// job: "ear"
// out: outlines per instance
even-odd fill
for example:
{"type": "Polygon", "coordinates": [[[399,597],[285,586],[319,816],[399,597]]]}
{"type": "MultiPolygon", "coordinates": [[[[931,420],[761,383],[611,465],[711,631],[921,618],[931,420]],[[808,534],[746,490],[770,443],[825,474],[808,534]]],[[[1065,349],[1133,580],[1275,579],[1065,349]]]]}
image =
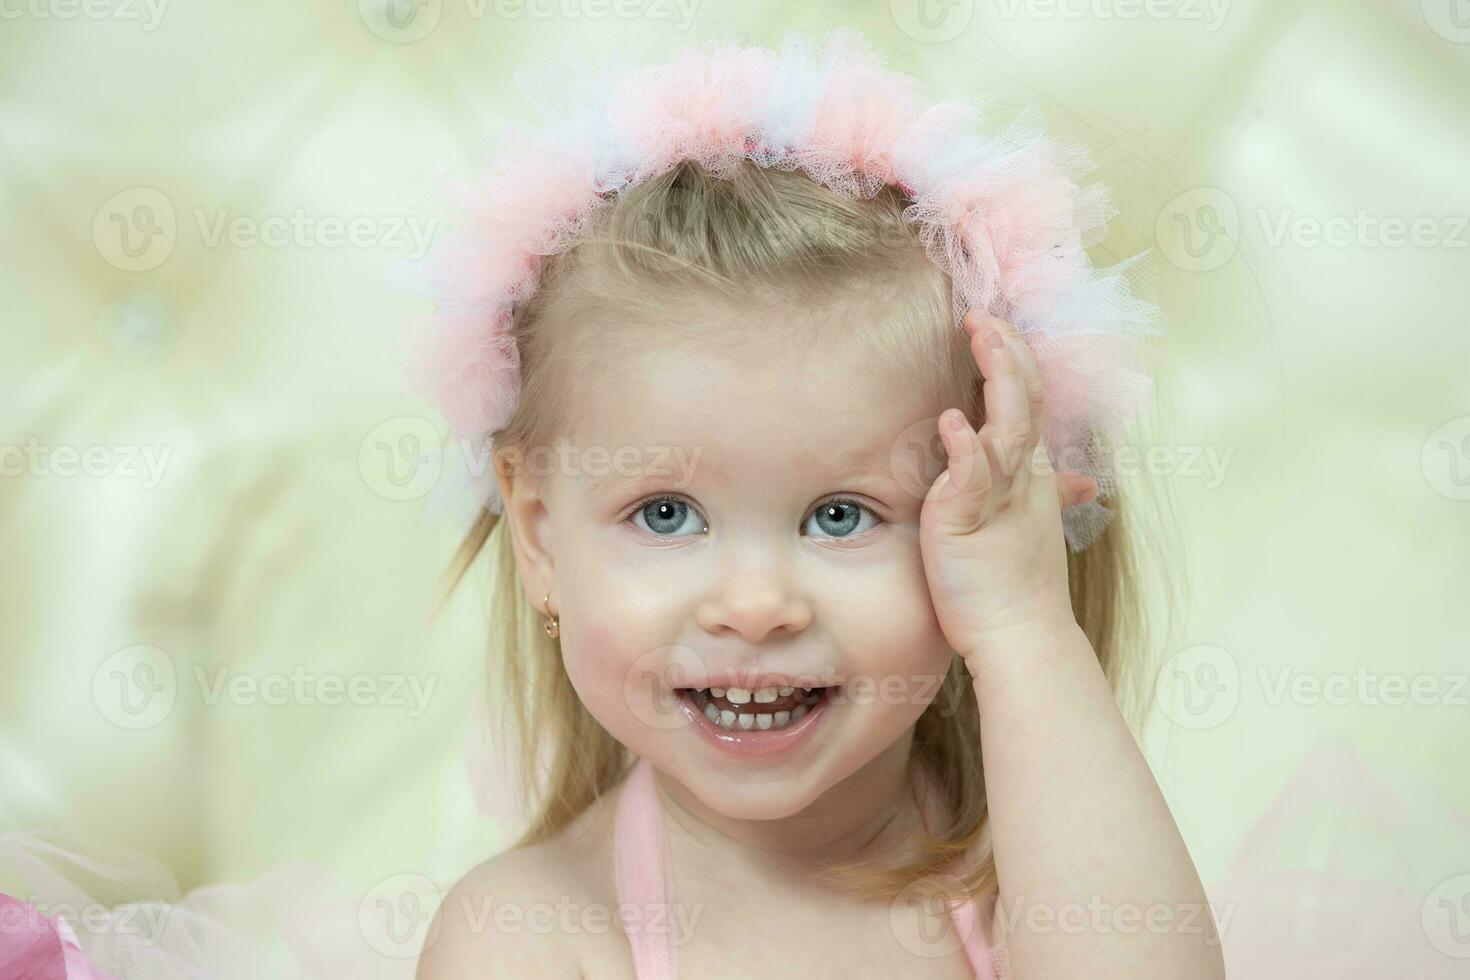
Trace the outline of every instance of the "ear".
{"type": "Polygon", "coordinates": [[[552,594],[551,607],[554,615],[557,607],[554,585],[554,566],[550,545],[549,515],[544,500],[545,484],[527,467],[521,465],[523,455],[513,448],[494,453],[495,476],[503,504],[502,519],[507,521],[518,574],[528,599],[534,608],[544,612],[542,600],[548,593],[552,594]]]}

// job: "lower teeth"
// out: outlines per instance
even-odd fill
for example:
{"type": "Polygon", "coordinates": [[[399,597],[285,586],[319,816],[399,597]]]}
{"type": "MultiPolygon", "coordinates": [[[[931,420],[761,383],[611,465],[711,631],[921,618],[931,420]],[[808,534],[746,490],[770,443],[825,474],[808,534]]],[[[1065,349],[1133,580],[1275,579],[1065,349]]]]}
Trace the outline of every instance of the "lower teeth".
{"type": "Polygon", "coordinates": [[[768,730],[781,730],[797,722],[811,711],[812,705],[800,704],[793,709],[773,712],[737,712],[718,708],[710,702],[707,691],[691,690],[689,694],[697,710],[701,711],[711,722],[721,729],[733,731],[768,730]]]}

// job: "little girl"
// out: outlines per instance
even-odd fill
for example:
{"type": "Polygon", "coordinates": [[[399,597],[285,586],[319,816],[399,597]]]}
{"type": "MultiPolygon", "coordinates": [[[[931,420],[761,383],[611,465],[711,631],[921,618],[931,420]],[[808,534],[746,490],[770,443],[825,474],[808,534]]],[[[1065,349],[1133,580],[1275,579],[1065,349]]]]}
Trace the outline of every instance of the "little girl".
{"type": "Polygon", "coordinates": [[[1138,406],[1148,381],[1132,364],[1158,310],[1130,295],[1121,267],[1095,272],[1086,255],[1112,213],[1105,190],[1074,183],[1091,165],[1084,148],[1051,140],[1029,112],[1001,136],[984,136],[970,107],[922,101],[912,78],[884,69],[862,37],[844,29],[817,45],[788,33],[778,51],[731,45],[689,46],[669,64],[605,79],[592,106],[545,135],[510,145],[504,165],[461,195],[467,226],[434,266],[439,295],[422,376],[458,432],[494,448],[477,518],[450,572],[454,584],[481,550],[490,553],[498,704],[516,740],[533,819],[517,844],[468,872],[443,899],[418,961],[419,980],[503,977],[1223,977],[1217,934],[1195,868],[1110,689],[1130,651],[1124,525],[1097,499],[1117,496],[1105,464],[1106,439],[1138,406]]]}

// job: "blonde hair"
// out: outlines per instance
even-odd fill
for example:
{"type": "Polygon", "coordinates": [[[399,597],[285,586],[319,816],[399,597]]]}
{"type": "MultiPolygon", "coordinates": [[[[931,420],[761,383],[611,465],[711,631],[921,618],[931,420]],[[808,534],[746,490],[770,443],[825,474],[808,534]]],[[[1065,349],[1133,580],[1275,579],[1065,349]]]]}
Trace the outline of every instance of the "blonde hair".
{"type": "MultiPolygon", "coordinates": [[[[691,162],[635,186],[597,214],[565,250],[547,261],[537,293],[516,312],[513,330],[521,364],[522,390],[511,422],[494,436],[497,455],[545,446],[571,419],[565,372],[579,366],[574,326],[595,310],[601,343],[635,345],[646,330],[704,330],[701,340],[752,345],[765,330],[736,331],[679,315],[684,301],[724,300],[785,342],[808,339],[822,323],[841,323],[843,343],[867,345],[884,366],[909,371],[942,405],[960,407],[977,427],[983,420],[982,382],[963,335],[953,329],[949,279],[927,256],[912,224],[902,218],[907,201],[891,187],[868,199],[851,199],[794,172],[764,170],[746,161],[729,180],[713,177],[691,162]],[[846,304],[863,315],[793,320],[793,312],[841,309],[846,304]]],[[[519,771],[522,798],[534,802],[528,826],[513,848],[548,840],[622,780],[634,759],[585,709],[569,681],[557,643],[544,632],[545,613],[524,601],[506,524],[489,508],[482,510],[446,571],[444,595],[452,591],[483,550],[489,557],[491,634],[489,660],[499,672],[500,715],[519,771]]],[[[863,900],[891,900],[916,882],[938,882],[961,854],[971,857],[960,880],[966,892],[981,895],[997,886],[993,855],[979,851],[987,821],[978,711],[972,681],[961,659],[955,655],[938,695],[917,721],[908,764],[933,775],[947,821],[920,840],[916,857],[904,863],[833,863],[823,870],[824,879],[863,900]]],[[[1140,633],[1126,515],[1113,495],[1115,518],[1099,540],[1068,559],[1072,606],[1125,713],[1136,720],[1143,701],[1125,678],[1123,653],[1140,633]]]]}

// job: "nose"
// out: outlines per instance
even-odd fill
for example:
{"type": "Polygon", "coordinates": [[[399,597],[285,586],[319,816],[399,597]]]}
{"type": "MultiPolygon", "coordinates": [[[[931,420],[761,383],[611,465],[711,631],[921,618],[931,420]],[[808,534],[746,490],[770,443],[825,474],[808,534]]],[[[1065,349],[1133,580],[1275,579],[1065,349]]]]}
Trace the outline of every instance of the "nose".
{"type": "Polygon", "coordinates": [[[711,592],[700,603],[695,615],[698,625],[711,634],[736,632],[746,643],[757,644],[774,633],[798,634],[812,622],[813,611],[809,603],[793,590],[782,566],[768,556],[732,563],[711,592]]]}

